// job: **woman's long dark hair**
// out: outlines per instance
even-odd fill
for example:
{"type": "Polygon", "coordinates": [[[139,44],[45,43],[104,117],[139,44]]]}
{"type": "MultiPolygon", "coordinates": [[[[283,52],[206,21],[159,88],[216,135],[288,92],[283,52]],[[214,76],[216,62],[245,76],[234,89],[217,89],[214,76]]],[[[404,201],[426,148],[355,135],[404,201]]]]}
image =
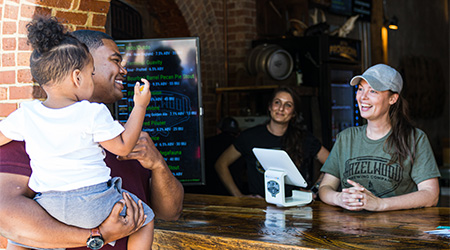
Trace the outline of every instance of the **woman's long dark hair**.
{"type": "Polygon", "coordinates": [[[304,135],[304,131],[301,123],[303,119],[299,113],[301,103],[300,102],[300,98],[296,91],[292,88],[288,86],[281,86],[275,91],[271,99],[270,105],[271,105],[276,95],[281,92],[285,92],[291,95],[294,103],[294,111],[293,116],[289,122],[288,126],[286,131],[282,137],[282,145],[284,150],[286,151],[297,167],[300,167],[303,161],[303,153],[302,142],[304,135]]]}
{"type": "MultiPolygon", "coordinates": [[[[387,139],[385,143],[385,151],[391,155],[391,161],[387,164],[392,164],[398,162],[402,168],[403,167],[403,163],[406,159],[410,158],[413,163],[416,151],[413,143],[415,136],[415,129],[412,124],[409,118],[408,113],[408,105],[406,100],[399,94],[398,99],[396,103],[390,106],[389,112],[389,116],[392,128],[391,135],[387,139]]],[[[391,94],[395,94],[392,91],[391,94]]]]}

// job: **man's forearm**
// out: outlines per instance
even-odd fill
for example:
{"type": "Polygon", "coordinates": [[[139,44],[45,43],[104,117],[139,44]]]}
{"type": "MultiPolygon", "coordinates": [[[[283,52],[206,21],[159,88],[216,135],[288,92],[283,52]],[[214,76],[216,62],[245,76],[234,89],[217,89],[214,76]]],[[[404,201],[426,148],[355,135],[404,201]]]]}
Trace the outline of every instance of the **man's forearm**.
{"type": "Polygon", "coordinates": [[[142,132],[137,144],[131,153],[124,157],[120,157],[121,160],[138,160],[143,167],[152,171],[152,177],[149,181],[150,191],[149,204],[153,210],[157,218],[168,220],[177,220],[181,214],[184,196],[184,190],[181,184],[173,175],[159,151],[154,144],[148,133],[142,132]]]}
{"type": "Polygon", "coordinates": [[[30,195],[27,190],[28,177],[19,175],[0,173],[0,232],[3,236],[12,240],[26,245],[43,248],[74,247],[85,246],[86,241],[90,234],[89,230],[72,227],[59,222],[53,218],[36,202],[25,195],[30,195]]]}
{"type": "Polygon", "coordinates": [[[182,184],[174,177],[172,173],[167,166],[159,168],[152,169],[152,177],[150,181],[151,196],[150,198],[151,206],[155,213],[157,218],[165,220],[177,220],[181,214],[183,204],[184,194],[184,190],[182,184]]]}

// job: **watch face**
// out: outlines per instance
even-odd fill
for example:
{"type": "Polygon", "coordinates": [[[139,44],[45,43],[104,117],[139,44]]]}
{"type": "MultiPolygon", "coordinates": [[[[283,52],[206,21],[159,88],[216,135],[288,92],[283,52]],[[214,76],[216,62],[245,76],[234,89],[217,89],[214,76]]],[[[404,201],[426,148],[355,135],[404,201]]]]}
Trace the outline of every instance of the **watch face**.
{"type": "Polygon", "coordinates": [[[104,243],[103,239],[99,236],[94,236],[90,238],[89,239],[87,242],[87,247],[94,250],[99,249],[102,247],[103,247],[104,243]]]}

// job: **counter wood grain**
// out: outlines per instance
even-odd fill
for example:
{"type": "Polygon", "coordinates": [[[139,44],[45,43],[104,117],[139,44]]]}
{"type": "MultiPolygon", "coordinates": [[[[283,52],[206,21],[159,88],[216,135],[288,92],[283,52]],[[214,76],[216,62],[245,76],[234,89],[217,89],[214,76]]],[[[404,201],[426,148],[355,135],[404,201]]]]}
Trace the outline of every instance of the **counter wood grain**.
{"type": "Polygon", "coordinates": [[[191,194],[186,194],[182,216],[178,221],[171,222],[159,220],[155,221],[155,235],[153,249],[376,249],[450,249],[450,239],[425,233],[425,231],[434,230],[438,226],[450,226],[450,207],[437,207],[377,213],[364,211],[358,212],[352,212],[316,201],[309,205],[303,207],[283,208],[268,204],[263,199],[191,194]]]}

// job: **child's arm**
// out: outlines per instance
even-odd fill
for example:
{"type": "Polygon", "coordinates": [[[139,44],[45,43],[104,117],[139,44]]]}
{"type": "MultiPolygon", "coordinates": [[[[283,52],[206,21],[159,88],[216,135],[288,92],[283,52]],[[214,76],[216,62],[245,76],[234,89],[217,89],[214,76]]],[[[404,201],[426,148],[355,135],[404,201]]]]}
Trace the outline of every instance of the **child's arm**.
{"type": "Polygon", "coordinates": [[[11,140],[12,142],[12,140],[8,138],[0,131],[0,146],[4,145],[10,142],[11,140]]]}
{"type": "Polygon", "coordinates": [[[129,154],[132,150],[137,142],[142,128],[147,107],[149,103],[151,98],[150,85],[148,81],[144,79],[142,79],[145,85],[141,91],[140,88],[140,84],[136,83],[134,90],[134,106],[128,120],[124,126],[125,130],[118,136],[108,141],[100,142],[100,145],[112,153],[121,156],[125,156],[129,154]]]}

